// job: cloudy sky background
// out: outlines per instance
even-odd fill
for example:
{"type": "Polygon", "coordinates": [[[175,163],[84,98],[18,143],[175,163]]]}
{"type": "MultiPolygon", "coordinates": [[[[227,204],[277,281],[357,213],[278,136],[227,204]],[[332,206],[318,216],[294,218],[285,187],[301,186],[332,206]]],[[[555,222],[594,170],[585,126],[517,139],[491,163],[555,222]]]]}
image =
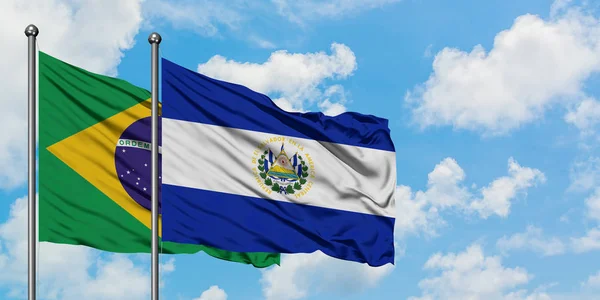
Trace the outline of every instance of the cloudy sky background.
{"type": "MultiPolygon", "coordinates": [[[[122,78],[150,89],[150,48],[146,39],[153,30],[162,34],[161,56],[206,75],[242,84],[268,95],[281,107],[290,111],[320,111],[332,116],[348,110],[388,118],[397,152],[398,186],[396,192],[396,265],[377,268],[330,258],[320,253],[282,256],[282,266],[260,270],[244,265],[220,261],[203,254],[161,257],[161,299],[225,300],[238,299],[294,300],[299,299],[597,299],[600,295],[600,140],[600,2],[580,0],[482,1],[406,0],[270,0],[262,1],[170,0],[5,0],[0,2],[0,82],[2,115],[0,126],[0,299],[26,298],[27,235],[26,170],[26,104],[27,71],[25,26],[32,22],[40,28],[39,49],[63,60],[95,72],[122,78]]],[[[88,248],[41,243],[39,254],[39,288],[41,299],[148,299],[150,290],[149,255],[113,255],[88,248]]]]}

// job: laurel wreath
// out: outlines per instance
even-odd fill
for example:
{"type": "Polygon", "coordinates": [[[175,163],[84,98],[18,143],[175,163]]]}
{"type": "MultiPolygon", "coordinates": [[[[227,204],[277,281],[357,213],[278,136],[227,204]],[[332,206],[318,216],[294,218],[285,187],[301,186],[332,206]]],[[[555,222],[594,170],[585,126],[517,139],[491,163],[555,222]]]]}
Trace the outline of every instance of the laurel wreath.
{"type": "Polygon", "coordinates": [[[307,181],[306,178],[308,175],[308,167],[302,157],[298,155],[298,159],[299,159],[302,166],[302,173],[299,180],[294,183],[295,184],[290,184],[282,190],[282,188],[277,182],[273,183],[273,181],[267,175],[264,168],[264,161],[269,151],[265,151],[261,156],[261,157],[258,161],[258,165],[257,167],[260,172],[259,175],[263,180],[265,185],[270,186],[273,191],[280,193],[284,191],[288,194],[294,194],[296,190],[301,190],[303,186],[307,181]]]}

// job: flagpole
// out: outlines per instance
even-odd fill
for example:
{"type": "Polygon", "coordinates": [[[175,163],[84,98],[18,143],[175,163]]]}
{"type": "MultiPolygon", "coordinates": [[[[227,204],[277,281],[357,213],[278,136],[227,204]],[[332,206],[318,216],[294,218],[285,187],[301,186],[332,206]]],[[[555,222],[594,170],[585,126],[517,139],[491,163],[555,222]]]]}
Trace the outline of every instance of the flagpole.
{"type": "Polygon", "coordinates": [[[29,300],[35,300],[36,288],[35,284],[36,274],[36,245],[37,241],[36,230],[36,219],[35,186],[36,179],[35,177],[36,119],[36,63],[36,50],[35,43],[39,30],[35,25],[31,24],[25,28],[25,36],[27,36],[28,46],[28,57],[27,61],[28,67],[28,72],[27,76],[29,85],[27,91],[28,104],[27,111],[27,116],[29,132],[29,137],[27,151],[28,158],[27,161],[27,172],[29,173],[27,198],[28,202],[28,252],[27,263],[29,268],[27,271],[27,279],[29,300]]]}
{"type": "Polygon", "coordinates": [[[158,70],[158,57],[159,45],[162,39],[158,33],[151,33],[148,40],[151,45],[151,91],[152,95],[151,104],[151,130],[152,134],[151,141],[151,166],[151,177],[151,187],[152,191],[151,196],[151,207],[152,249],[151,270],[152,268],[151,283],[151,300],[158,300],[159,283],[158,240],[158,145],[158,70]]]}
{"type": "Polygon", "coordinates": [[[29,268],[27,271],[27,279],[29,300],[35,300],[36,292],[35,280],[36,278],[36,247],[37,239],[36,230],[37,221],[36,223],[37,212],[35,200],[35,185],[36,179],[35,174],[36,122],[36,74],[36,50],[35,43],[39,30],[35,25],[31,24],[25,28],[25,35],[27,38],[29,48],[27,61],[28,67],[28,72],[27,76],[29,85],[27,90],[28,106],[27,121],[28,119],[29,137],[27,151],[28,158],[27,161],[27,170],[29,174],[27,198],[28,202],[28,250],[27,263],[29,268]]]}

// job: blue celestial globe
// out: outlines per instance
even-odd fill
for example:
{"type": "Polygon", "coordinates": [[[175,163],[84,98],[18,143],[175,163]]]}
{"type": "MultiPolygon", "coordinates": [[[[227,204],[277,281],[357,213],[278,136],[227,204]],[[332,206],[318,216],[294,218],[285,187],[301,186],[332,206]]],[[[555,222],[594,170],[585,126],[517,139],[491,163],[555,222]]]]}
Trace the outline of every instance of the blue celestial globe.
{"type": "MultiPolygon", "coordinates": [[[[115,154],[115,164],[118,178],[124,189],[133,200],[141,206],[148,210],[151,210],[151,147],[151,117],[146,117],[135,122],[128,127],[120,136],[120,141],[128,141],[117,144],[115,154]]],[[[159,176],[158,195],[159,205],[158,203],[159,215],[161,212],[161,188],[162,178],[161,174],[162,156],[159,152],[159,165],[158,170],[159,176]]],[[[161,134],[160,117],[158,139],[160,148],[161,142],[161,134]]]]}

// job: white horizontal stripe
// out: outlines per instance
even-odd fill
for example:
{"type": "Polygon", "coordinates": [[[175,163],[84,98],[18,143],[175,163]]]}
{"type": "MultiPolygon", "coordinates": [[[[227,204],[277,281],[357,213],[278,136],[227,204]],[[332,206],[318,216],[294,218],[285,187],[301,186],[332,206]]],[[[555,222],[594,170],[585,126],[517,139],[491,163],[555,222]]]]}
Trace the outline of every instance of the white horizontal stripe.
{"type": "Polygon", "coordinates": [[[262,198],[390,217],[395,217],[394,198],[396,179],[396,165],[394,152],[317,141],[246,130],[230,128],[163,118],[162,122],[163,146],[162,161],[162,182],[166,184],[262,198]],[[271,149],[276,157],[279,154],[282,142],[278,140],[267,144],[260,149],[260,145],[272,138],[277,138],[285,141],[285,151],[290,159],[297,151],[307,164],[315,167],[308,170],[307,182],[303,186],[303,190],[287,195],[273,192],[260,182],[265,182],[258,174],[256,158],[260,157],[266,149],[271,149]]]}

